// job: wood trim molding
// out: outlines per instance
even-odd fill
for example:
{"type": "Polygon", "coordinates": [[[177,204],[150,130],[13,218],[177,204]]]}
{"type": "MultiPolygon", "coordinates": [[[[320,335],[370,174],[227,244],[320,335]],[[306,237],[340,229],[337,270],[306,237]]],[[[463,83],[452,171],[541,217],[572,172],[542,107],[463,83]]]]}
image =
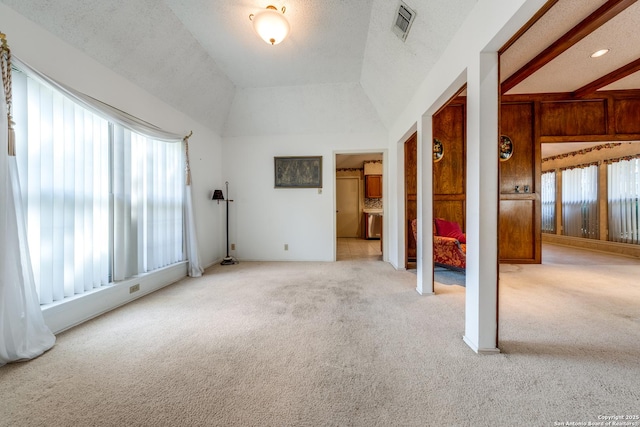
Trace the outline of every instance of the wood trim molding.
{"type": "Polygon", "coordinates": [[[467,83],[465,83],[451,98],[434,113],[433,113],[431,117],[436,116],[449,106],[454,105],[466,105],[466,96],[461,96],[461,94],[465,92],[467,88],[467,83]]]}
{"type": "Polygon", "coordinates": [[[578,89],[572,93],[572,96],[576,98],[582,98],[595,92],[599,89],[628,76],[640,70],[640,58],[632,62],[621,67],[578,89]]]}
{"type": "Polygon", "coordinates": [[[501,93],[504,94],[513,88],[564,52],[637,1],[638,0],[609,0],[603,5],[557,40],[521,68],[515,72],[504,81],[501,86],[501,93]]]}
{"type": "Polygon", "coordinates": [[[573,135],[551,136],[540,136],[540,143],[551,143],[574,142],[606,142],[629,141],[640,141],[640,134],[604,134],[600,135],[573,135]]]}
{"type": "Polygon", "coordinates": [[[498,52],[499,55],[503,54],[506,50],[510,47],[525,33],[543,16],[560,0],[548,0],[536,14],[519,30],[508,40],[498,52]]]}
{"type": "Polygon", "coordinates": [[[542,233],[542,242],[574,247],[586,249],[595,250],[623,255],[631,257],[640,258],[640,246],[638,245],[614,242],[604,240],[600,240],[566,236],[558,234],[542,233]]]}
{"type": "MultiPolygon", "coordinates": [[[[570,102],[576,100],[572,93],[568,92],[560,92],[556,93],[547,93],[525,94],[502,95],[502,103],[534,102],[537,101],[543,102],[564,101],[570,102]]],[[[630,90],[599,91],[582,96],[579,100],[599,99],[623,99],[640,98],[640,89],[628,89],[630,90]]]]}

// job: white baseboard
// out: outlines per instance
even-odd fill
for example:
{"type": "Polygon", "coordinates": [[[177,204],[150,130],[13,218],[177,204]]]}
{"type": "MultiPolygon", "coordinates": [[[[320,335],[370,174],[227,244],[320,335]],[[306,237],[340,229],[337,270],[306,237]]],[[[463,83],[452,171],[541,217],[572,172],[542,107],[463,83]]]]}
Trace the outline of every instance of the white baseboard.
{"type": "Polygon", "coordinates": [[[205,270],[213,266],[213,265],[220,264],[223,260],[225,258],[220,258],[216,260],[215,260],[209,264],[203,267],[205,270]]]}
{"type": "Polygon", "coordinates": [[[178,281],[187,276],[187,262],[184,262],[149,273],[141,275],[107,286],[55,303],[47,305],[42,308],[45,323],[54,334],[58,333],[91,319],[141,297],[178,281]],[[139,285],[139,290],[130,294],[130,286],[139,285]]]}
{"type": "Polygon", "coordinates": [[[475,353],[480,354],[492,355],[493,354],[499,354],[500,350],[497,348],[480,348],[476,346],[477,345],[473,343],[465,336],[463,336],[463,340],[475,353]]]}

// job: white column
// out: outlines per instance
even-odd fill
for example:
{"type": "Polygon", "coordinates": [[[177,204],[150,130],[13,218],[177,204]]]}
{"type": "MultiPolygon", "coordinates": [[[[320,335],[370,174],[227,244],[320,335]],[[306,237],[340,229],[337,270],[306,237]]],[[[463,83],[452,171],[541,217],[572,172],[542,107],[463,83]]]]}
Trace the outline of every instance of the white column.
{"type": "Polygon", "coordinates": [[[468,66],[467,107],[467,206],[466,210],[467,232],[465,326],[464,340],[476,353],[497,353],[497,293],[498,271],[498,68],[498,53],[482,53],[468,66]]]}
{"type": "Polygon", "coordinates": [[[417,157],[418,161],[417,170],[417,210],[418,226],[417,253],[417,292],[422,295],[430,295],[434,294],[433,273],[433,235],[432,231],[433,213],[433,183],[432,140],[432,115],[422,116],[417,127],[417,157]]]}

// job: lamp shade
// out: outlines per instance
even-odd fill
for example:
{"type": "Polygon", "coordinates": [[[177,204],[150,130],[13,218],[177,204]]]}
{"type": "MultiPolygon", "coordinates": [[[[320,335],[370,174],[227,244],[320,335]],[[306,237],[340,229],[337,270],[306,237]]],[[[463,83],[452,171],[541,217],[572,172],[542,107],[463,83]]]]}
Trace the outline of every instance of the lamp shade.
{"type": "Polygon", "coordinates": [[[222,190],[214,190],[212,198],[212,200],[224,200],[224,198],[222,190]]]}
{"type": "Polygon", "coordinates": [[[254,15],[250,15],[255,32],[266,42],[272,45],[278,44],[288,35],[290,28],[288,21],[284,16],[285,8],[282,9],[282,13],[277,10],[274,6],[270,5],[267,8],[259,12],[254,15]]]}

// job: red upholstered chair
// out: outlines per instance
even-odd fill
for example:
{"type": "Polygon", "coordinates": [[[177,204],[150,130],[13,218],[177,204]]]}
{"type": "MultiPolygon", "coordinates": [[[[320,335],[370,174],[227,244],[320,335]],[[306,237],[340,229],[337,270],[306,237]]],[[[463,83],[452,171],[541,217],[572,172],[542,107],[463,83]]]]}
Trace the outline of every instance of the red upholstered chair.
{"type": "MultiPolygon", "coordinates": [[[[466,236],[461,230],[457,223],[448,221],[441,218],[435,218],[433,226],[433,242],[434,264],[443,267],[456,270],[466,270],[466,236]]],[[[413,219],[411,223],[412,231],[417,242],[417,219],[413,219]]]]}

